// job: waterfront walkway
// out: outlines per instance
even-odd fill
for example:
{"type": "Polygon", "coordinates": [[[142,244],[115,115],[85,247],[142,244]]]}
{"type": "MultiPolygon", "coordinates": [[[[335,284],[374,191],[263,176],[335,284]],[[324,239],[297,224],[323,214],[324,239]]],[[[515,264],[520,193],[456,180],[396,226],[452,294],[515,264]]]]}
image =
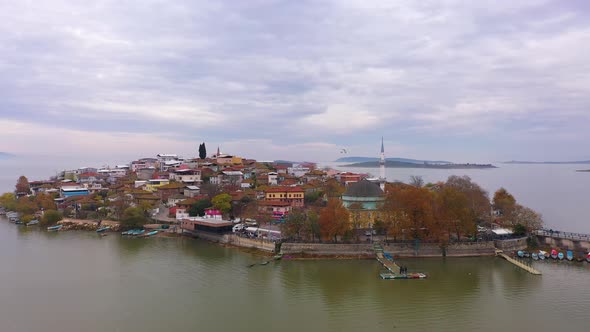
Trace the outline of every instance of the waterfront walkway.
{"type": "Polygon", "coordinates": [[[502,250],[496,250],[496,255],[501,257],[505,259],[509,262],[517,266],[534,275],[541,275],[541,272],[522,262],[511,257],[510,257],[502,252],[502,250]]]}
{"type": "Polygon", "coordinates": [[[568,239],[578,241],[590,241],[590,234],[574,233],[549,230],[537,230],[535,235],[541,236],[557,238],[564,239],[568,239]]]}
{"type": "Polygon", "coordinates": [[[382,279],[421,279],[426,278],[426,275],[422,273],[418,273],[404,274],[399,273],[400,268],[391,258],[391,256],[386,257],[387,254],[384,254],[382,246],[377,243],[373,243],[373,249],[375,253],[377,261],[383,265],[390,273],[381,273],[380,275],[382,279]]]}

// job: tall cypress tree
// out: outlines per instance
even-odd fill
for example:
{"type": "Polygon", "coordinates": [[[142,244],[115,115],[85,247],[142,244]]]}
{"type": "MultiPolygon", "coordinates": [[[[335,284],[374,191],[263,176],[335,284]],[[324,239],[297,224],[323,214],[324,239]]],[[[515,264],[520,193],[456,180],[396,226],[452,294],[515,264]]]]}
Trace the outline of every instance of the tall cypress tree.
{"type": "Polygon", "coordinates": [[[203,143],[199,145],[199,158],[201,159],[205,159],[206,157],[206,149],[204,141],[203,143]]]}

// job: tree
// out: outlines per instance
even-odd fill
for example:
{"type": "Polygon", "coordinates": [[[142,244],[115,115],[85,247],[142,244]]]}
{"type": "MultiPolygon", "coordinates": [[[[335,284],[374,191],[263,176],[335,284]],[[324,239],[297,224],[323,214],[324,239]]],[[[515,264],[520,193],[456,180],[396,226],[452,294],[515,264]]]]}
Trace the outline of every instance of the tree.
{"type": "Polygon", "coordinates": [[[414,187],[410,186],[401,191],[398,198],[400,202],[404,217],[402,220],[403,224],[402,227],[415,239],[426,239],[433,225],[434,218],[433,211],[433,195],[431,191],[427,189],[414,187]]]}
{"type": "Polygon", "coordinates": [[[188,212],[189,212],[189,216],[204,216],[205,214],[205,209],[209,208],[212,205],[210,200],[208,199],[200,199],[191,205],[188,212]]]}
{"type": "Polygon", "coordinates": [[[223,214],[228,213],[231,209],[231,203],[232,199],[231,195],[230,195],[226,193],[221,193],[223,194],[216,195],[211,201],[215,209],[222,211],[223,214]]]}
{"type": "Polygon", "coordinates": [[[31,193],[29,182],[27,178],[23,175],[18,178],[16,185],[16,193],[19,194],[25,194],[27,195],[31,193]]]}
{"type": "Polygon", "coordinates": [[[501,216],[507,216],[511,215],[513,211],[516,206],[516,200],[505,188],[501,188],[495,192],[493,199],[493,207],[496,212],[501,216]]]}
{"type": "Polygon", "coordinates": [[[50,226],[55,224],[59,221],[63,219],[63,215],[58,211],[54,210],[46,210],[48,211],[44,211],[43,216],[40,221],[43,226],[50,226]]]}
{"type": "Polygon", "coordinates": [[[305,228],[305,224],[307,217],[305,213],[302,209],[293,209],[288,215],[284,223],[281,224],[281,230],[283,238],[294,238],[298,240],[302,240],[302,234],[305,228]]]}
{"type": "Polygon", "coordinates": [[[449,240],[452,232],[456,234],[458,240],[460,240],[462,234],[474,234],[476,225],[474,212],[470,208],[469,200],[465,194],[453,187],[449,187],[445,186],[437,195],[436,200],[436,220],[432,232],[439,240],[443,240],[444,233],[448,233],[449,240]]]}
{"type": "Polygon", "coordinates": [[[16,195],[13,193],[8,192],[3,194],[0,197],[0,206],[4,207],[7,210],[12,211],[16,209],[16,195]]]}
{"type": "Polygon", "coordinates": [[[424,181],[422,177],[420,176],[416,176],[412,175],[411,177],[410,175],[410,182],[409,184],[415,187],[423,187],[424,185],[424,181]]]}
{"type": "Polygon", "coordinates": [[[327,206],[321,209],[319,220],[320,232],[324,239],[332,239],[337,243],[337,237],[345,235],[350,228],[349,218],[349,214],[346,208],[342,204],[341,200],[336,198],[332,198],[328,200],[327,206]]]}
{"type": "Polygon", "coordinates": [[[199,158],[202,159],[206,159],[207,154],[206,153],[206,149],[204,141],[203,143],[199,145],[199,158]]]}
{"type": "Polygon", "coordinates": [[[538,213],[531,209],[523,206],[519,204],[515,204],[515,207],[513,208],[509,217],[509,223],[514,228],[518,225],[523,226],[527,232],[543,228],[543,223],[542,216],[538,213]]]}
{"type": "Polygon", "coordinates": [[[490,222],[490,212],[491,208],[489,198],[487,191],[480,187],[479,185],[472,181],[470,177],[466,176],[458,177],[460,176],[450,176],[444,186],[451,187],[463,193],[467,198],[468,206],[477,223],[490,222]]]}
{"type": "Polygon", "coordinates": [[[129,207],[123,212],[123,216],[121,220],[121,226],[126,229],[132,228],[141,227],[148,221],[145,215],[145,211],[138,207],[129,207]]]}

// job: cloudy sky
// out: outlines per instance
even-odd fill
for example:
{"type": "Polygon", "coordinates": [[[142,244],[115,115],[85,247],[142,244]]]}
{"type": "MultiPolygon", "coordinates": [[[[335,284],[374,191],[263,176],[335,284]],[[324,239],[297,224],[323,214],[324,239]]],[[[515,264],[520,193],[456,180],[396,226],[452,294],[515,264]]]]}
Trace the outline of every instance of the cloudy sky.
{"type": "Polygon", "coordinates": [[[590,123],[590,4],[586,1],[413,1],[371,0],[297,1],[250,0],[246,1],[29,1],[0,0],[0,151],[23,154],[76,155],[119,159],[166,153],[194,156],[200,142],[205,141],[210,152],[220,145],[223,152],[262,159],[334,160],[345,147],[351,155],[376,156],[383,135],[388,156],[461,161],[494,161],[512,159],[546,160],[589,159],[590,123]]]}

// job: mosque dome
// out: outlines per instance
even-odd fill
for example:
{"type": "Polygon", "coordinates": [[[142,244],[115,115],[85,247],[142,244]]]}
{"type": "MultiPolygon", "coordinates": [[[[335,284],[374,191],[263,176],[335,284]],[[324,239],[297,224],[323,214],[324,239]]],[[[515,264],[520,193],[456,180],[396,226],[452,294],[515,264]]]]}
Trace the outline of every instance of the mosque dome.
{"type": "Polygon", "coordinates": [[[343,196],[356,197],[380,197],[384,194],[378,184],[371,182],[367,180],[362,180],[355,183],[349,184],[343,196]]]}

